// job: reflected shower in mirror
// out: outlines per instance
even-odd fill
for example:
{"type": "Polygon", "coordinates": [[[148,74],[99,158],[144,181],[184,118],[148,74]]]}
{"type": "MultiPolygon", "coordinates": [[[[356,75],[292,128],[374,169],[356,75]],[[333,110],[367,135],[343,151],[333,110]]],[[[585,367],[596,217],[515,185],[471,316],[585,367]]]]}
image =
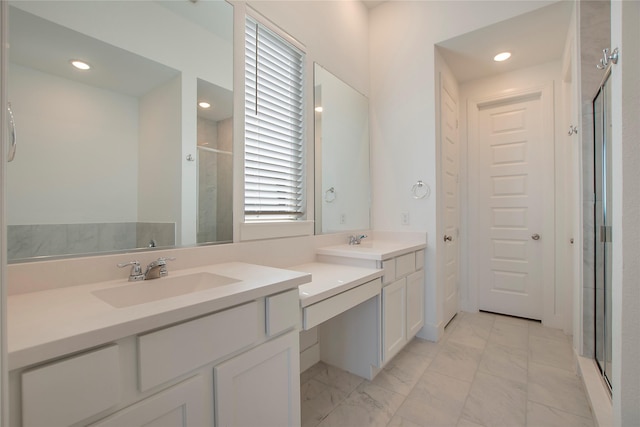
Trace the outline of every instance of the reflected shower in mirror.
{"type": "Polygon", "coordinates": [[[191,2],[185,1],[70,2],[53,0],[44,2],[12,1],[9,8],[8,94],[15,117],[19,147],[14,161],[7,166],[7,210],[8,257],[11,262],[51,256],[84,255],[152,247],[188,246],[203,243],[231,241],[231,143],[233,60],[233,6],[224,1],[191,2]],[[83,71],[72,67],[71,60],[83,60],[90,68],[83,71]],[[201,98],[211,103],[210,114],[196,105],[201,98]],[[207,161],[204,154],[206,146],[225,154],[207,152],[207,161]]]}
{"type": "Polygon", "coordinates": [[[314,75],[315,97],[316,186],[315,190],[316,222],[316,234],[368,229],[370,225],[370,169],[369,138],[368,99],[319,65],[315,63],[314,75]]]}
{"type": "Polygon", "coordinates": [[[233,124],[232,109],[233,93],[223,88],[198,79],[197,149],[198,169],[198,225],[197,237],[198,243],[211,242],[232,242],[233,223],[230,206],[232,202],[233,180],[232,168],[233,124]]]}

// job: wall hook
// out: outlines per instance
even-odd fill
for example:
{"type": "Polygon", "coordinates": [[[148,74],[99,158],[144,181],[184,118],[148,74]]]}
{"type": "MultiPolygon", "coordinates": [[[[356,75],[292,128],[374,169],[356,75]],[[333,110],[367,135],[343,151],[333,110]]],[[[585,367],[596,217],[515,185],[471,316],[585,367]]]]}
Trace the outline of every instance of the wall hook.
{"type": "Polygon", "coordinates": [[[603,58],[599,61],[601,62],[595,66],[599,69],[604,70],[608,66],[610,62],[614,64],[617,64],[619,57],[619,49],[615,48],[612,53],[608,47],[603,50],[603,58]]]}

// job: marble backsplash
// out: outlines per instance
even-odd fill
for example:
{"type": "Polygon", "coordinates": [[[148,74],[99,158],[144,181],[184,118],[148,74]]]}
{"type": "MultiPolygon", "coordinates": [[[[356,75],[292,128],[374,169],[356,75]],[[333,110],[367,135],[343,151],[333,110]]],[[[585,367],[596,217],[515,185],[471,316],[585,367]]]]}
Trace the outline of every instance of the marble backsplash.
{"type": "Polygon", "coordinates": [[[175,223],[126,222],[119,223],[61,224],[8,225],[7,230],[7,256],[9,261],[38,257],[77,254],[89,254],[130,249],[150,246],[153,240],[156,247],[175,246],[175,223]]]}

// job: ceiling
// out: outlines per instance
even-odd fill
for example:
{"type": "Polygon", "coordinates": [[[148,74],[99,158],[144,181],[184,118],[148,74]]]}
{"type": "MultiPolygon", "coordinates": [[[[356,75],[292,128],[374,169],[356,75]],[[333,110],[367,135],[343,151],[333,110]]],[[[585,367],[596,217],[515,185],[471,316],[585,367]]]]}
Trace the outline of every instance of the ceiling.
{"type": "Polygon", "coordinates": [[[571,17],[572,3],[567,0],[558,2],[495,24],[442,42],[437,44],[438,49],[460,83],[476,79],[548,62],[561,58],[564,50],[567,33],[571,17]],[[500,63],[493,61],[493,57],[501,51],[510,51],[513,56],[508,60],[500,63]]]}

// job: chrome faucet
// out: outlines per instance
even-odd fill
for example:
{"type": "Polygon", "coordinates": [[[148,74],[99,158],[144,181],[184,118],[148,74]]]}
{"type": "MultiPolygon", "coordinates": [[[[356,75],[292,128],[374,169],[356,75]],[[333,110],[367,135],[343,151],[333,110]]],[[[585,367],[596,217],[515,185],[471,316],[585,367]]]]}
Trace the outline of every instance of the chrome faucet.
{"type": "Polygon", "coordinates": [[[361,243],[361,239],[366,238],[367,238],[367,235],[350,235],[349,238],[349,245],[358,245],[361,243]]]}
{"type": "Polygon", "coordinates": [[[167,276],[168,275],[168,271],[166,267],[166,261],[171,260],[175,260],[175,257],[161,257],[154,261],[153,261],[147,265],[144,275],[144,280],[149,280],[167,276]]]}
{"type": "Polygon", "coordinates": [[[175,257],[161,257],[147,265],[144,274],[142,270],[140,263],[136,260],[129,262],[116,264],[119,268],[123,268],[127,266],[132,266],[128,281],[130,282],[148,280],[160,278],[168,275],[168,271],[166,267],[166,261],[171,261],[175,260],[175,257]]]}
{"type": "Polygon", "coordinates": [[[128,281],[132,282],[135,281],[141,281],[145,279],[145,276],[142,271],[139,261],[135,260],[130,262],[116,264],[119,268],[123,268],[127,266],[131,265],[131,269],[128,281]]]}

